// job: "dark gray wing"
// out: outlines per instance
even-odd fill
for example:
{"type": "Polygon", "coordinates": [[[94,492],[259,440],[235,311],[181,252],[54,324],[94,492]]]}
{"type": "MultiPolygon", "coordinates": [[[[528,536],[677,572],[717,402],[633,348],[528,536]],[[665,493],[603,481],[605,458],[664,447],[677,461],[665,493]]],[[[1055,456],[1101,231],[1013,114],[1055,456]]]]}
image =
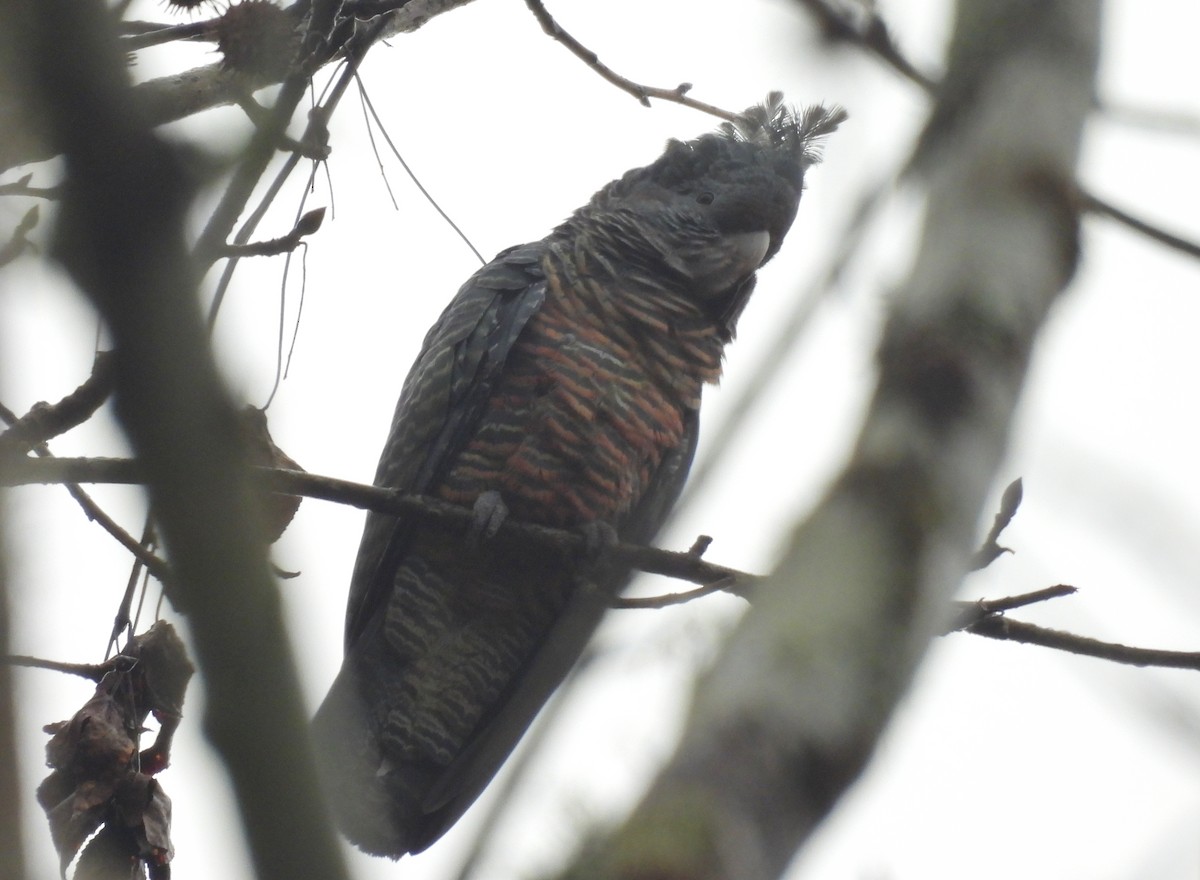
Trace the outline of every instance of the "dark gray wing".
{"type": "MultiPolygon", "coordinates": [[[[420,494],[439,480],[473,432],[503,370],[506,358],[524,327],[545,299],[546,283],[540,265],[545,248],[540,242],[507,249],[476,273],[463,285],[429,333],[403,388],[375,477],[375,485],[420,494]]],[[[407,543],[408,527],[394,517],[371,512],[367,519],[349,591],[344,644],[351,648],[392,589],[394,571],[407,543]]]]}

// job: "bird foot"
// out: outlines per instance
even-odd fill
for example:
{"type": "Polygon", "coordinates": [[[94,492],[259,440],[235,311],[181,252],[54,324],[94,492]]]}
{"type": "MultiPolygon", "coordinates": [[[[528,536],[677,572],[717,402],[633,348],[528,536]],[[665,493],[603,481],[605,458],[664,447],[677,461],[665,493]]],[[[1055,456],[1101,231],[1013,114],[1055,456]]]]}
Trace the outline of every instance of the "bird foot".
{"type": "Polygon", "coordinates": [[[509,511],[499,492],[495,490],[488,490],[477,498],[473,506],[473,519],[468,535],[468,545],[473,549],[477,549],[484,541],[493,538],[509,515],[509,511]]]}
{"type": "Polygon", "coordinates": [[[606,521],[595,520],[583,524],[578,527],[584,538],[584,555],[589,561],[596,562],[620,543],[619,535],[613,526],[606,521]]]}

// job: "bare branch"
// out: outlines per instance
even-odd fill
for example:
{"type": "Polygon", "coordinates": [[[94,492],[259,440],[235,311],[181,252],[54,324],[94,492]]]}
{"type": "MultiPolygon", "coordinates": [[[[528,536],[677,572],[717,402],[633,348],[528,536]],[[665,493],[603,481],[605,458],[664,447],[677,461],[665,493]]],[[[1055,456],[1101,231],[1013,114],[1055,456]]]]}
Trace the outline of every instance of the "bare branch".
{"type": "MultiPolygon", "coordinates": [[[[212,108],[237,103],[243,96],[283,81],[286,76],[228,69],[219,62],[137,84],[131,91],[131,102],[153,127],[173,122],[212,108]]],[[[55,154],[54,149],[41,135],[46,125],[37,117],[38,107],[7,105],[0,109],[0,129],[7,137],[0,140],[0,170],[26,163],[49,158],[55,154]]],[[[416,30],[437,16],[466,4],[472,0],[395,0],[381,4],[390,10],[369,24],[374,41],[416,30]]],[[[332,55],[320,63],[333,60],[332,55]]],[[[315,72],[310,63],[309,74],[315,72]]]]}
{"type": "MultiPolygon", "coordinates": [[[[205,266],[215,259],[226,242],[229,233],[265,170],[272,151],[271,144],[277,141],[287,124],[285,120],[273,126],[260,127],[252,146],[256,150],[252,162],[248,159],[240,168],[227,189],[221,205],[211,218],[195,249],[196,259],[205,266]]],[[[325,143],[328,137],[327,120],[352,81],[365,54],[377,39],[386,19],[382,18],[357,36],[352,46],[346,48],[347,64],[322,105],[310,111],[308,125],[301,141],[307,144],[325,143]]],[[[298,163],[300,154],[293,151],[282,166],[256,208],[242,225],[234,239],[234,245],[245,245],[271,204],[298,163]]],[[[213,327],[240,257],[232,256],[225,265],[208,311],[208,327],[213,327]]],[[[288,93],[288,100],[294,111],[300,92],[288,93]]],[[[276,103],[277,110],[283,108],[283,92],[276,103]]],[[[299,81],[289,80],[290,84],[299,86],[299,81]]]]}
{"type": "Polygon", "coordinates": [[[1189,652],[1141,648],[1103,641],[1043,627],[997,615],[987,617],[966,628],[967,632],[999,640],[1021,642],[1130,665],[1200,670],[1200,652],[1189,652]]]}
{"type": "MultiPolygon", "coordinates": [[[[1074,586],[1058,585],[1031,592],[998,599],[955,603],[955,618],[945,631],[963,631],[990,638],[1018,641],[1135,665],[1200,669],[1200,653],[1134,648],[1034,626],[1003,617],[1003,612],[1076,593],[1074,586]]],[[[422,496],[407,495],[373,486],[297,471],[261,467],[251,469],[264,488],[277,492],[315,498],[369,510],[413,517],[428,525],[466,535],[473,522],[473,510],[422,496]]],[[[612,603],[616,609],[658,609],[681,604],[724,590],[753,602],[755,588],[765,581],[764,577],[702,561],[694,547],[683,553],[639,545],[621,544],[606,550],[611,560],[637,570],[700,584],[698,589],[646,598],[621,598],[612,603]]],[[[137,462],[127,459],[59,458],[40,461],[21,459],[6,462],[0,480],[4,486],[71,481],[107,483],[141,483],[143,478],[137,462]]],[[[580,533],[507,520],[492,540],[531,543],[564,555],[578,557],[586,553],[587,541],[580,533]]],[[[161,579],[170,576],[164,563],[151,555],[155,575],[161,579]]],[[[1005,494],[1010,497],[1013,483],[1005,494]]]]}
{"type": "Polygon", "coordinates": [[[96,356],[91,375],[72,392],[53,405],[42,402],[34,405],[26,415],[18,419],[5,407],[0,406],[0,417],[11,426],[0,435],[0,454],[26,451],[83,423],[107,400],[112,391],[114,377],[113,360],[110,352],[102,352],[96,356]]]}
{"type": "MultiPolygon", "coordinates": [[[[285,82],[269,115],[263,119],[251,141],[244,149],[237,169],[208,220],[194,248],[194,258],[200,267],[206,268],[222,254],[231,231],[271,160],[304,93],[305,79],[301,74],[292,74],[285,82]]],[[[249,236],[248,231],[245,239],[239,240],[236,244],[245,244],[249,236]]],[[[219,298],[213,307],[219,306],[219,298]]]]}
{"type": "Polygon", "coordinates": [[[157,25],[147,22],[127,22],[122,30],[128,32],[122,35],[120,42],[121,48],[126,51],[134,51],[176,41],[191,40],[216,41],[216,26],[219,19],[173,25],[157,25]],[[140,24],[145,27],[132,27],[140,24]]]}
{"type": "MultiPolygon", "coordinates": [[[[797,0],[817,19],[827,37],[853,44],[868,52],[929,94],[934,96],[939,88],[939,81],[922,73],[906,58],[892,39],[886,23],[873,6],[857,23],[845,10],[837,8],[827,0],[797,0]]],[[[1079,198],[1083,207],[1092,213],[1108,217],[1155,241],[1194,257],[1200,257],[1200,243],[1181,237],[1128,213],[1080,187],[1079,198]]],[[[1154,123],[1178,131],[1193,133],[1200,124],[1200,120],[1176,114],[1170,116],[1138,114],[1126,107],[1122,112],[1130,119],[1136,118],[1142,124],[1154,123]]]]}
{"type": "Polygon", "coordinates": [[[1192,257],[1200,258],[1200,243],[1163,230],[1162,228],[1136,217],[1088,191],[1081,189],[1079,194],[1083,207],[1095,214],[1107,217],[1159,243],[1192,257]]]}
{"type": "MultiPolygon", "coordinates": [[[[257,467],[250,470],[264,490],[321,499],[379,512],[416,517],[426,525],[465,535],[474,522],[473,510],[430,498],[294,470],[257,467]]],[[[695,553],[667,551],[639,545],[619,544],[605,550],[605,560],[647,572],[705,585],[721,580],[721,589],[741,595],[758,581],[757,576],[704,561],[695,553]]],[[[38,461],[20,458],[5,461],[0,476],[0,484],[9,486],[36,483],[83,482],[137,484],[144,480],[144,469],[134,460],[97,458],[58,458],[38,461]]],[[[586,537],[580,532],[556,529],[508,519],[501,527],[494,538],[514,542],[514,546],[533,545],[571,557],[582,557],[588,550],[586,537]]]]}
{"type": "Polygon", "coordinates": [[[613,602],[612,607],[619,609],[658,609],[686,603],[695,599],[728,589],[735,584],[733,580],[727,577],[712,582],[695,589],[683,592],[667,594],[651,597],[620,597],[613,602]]]}
{"type": "Polygon", "coordinates": [[[37,187],[29,185],[34,175],[30,173],[22,176],[19,180],[4,184],[0,184],[0,196],[23,196],[44,198],[53,200],[61,197],[61,187],[37,187]]]}
{"type": "Polygon", "coordinates": [[[1097,102],[1097,109],[1106,119],[1118,124],[1139,128],[1153,132],[1192,138],[1200,137],[1200,115],[1186,111],[1144,107],[1106,99],[1097,102]]]}
{"type": "MultiPolygon", "coordinates": [[[[158,579],[164,582],[168,579],[168,567],[164,562],[122,527],[76,482],[64,481],[66,487],[90,521],[94,521],[124,547],[158,579]]],[[[61,423],[79,417],[81,412],[88,412],[78,421],[82,421],[95,409],[87,410],[106,382],[111,383],[111,377],[104,379],[104,372],[111,372],[111,367],[103,367],[100,356],[90,378],[73,393],[50,409],[63,408],[65,415],[56,414],[47,420],[56,432],[61,423]],[[100,375],[94,387],[87,386],[100,375]],[[68,401],[73,401],[66,406],[62,405],[68,401]]],[[[16,431],[18,427],[37,412],[36,408],[23,419],[18,420],[8,408],[0,403],[0,418],[13,426],[0,437],[2,442],[16,431]]],[[[42,460],[53,460],[54,456],[45,442],[39,440],[29,444],[33,452],[42,460]]],[[[24,446],[17,431],[18,443],[0,443],[0,455],[11,454],[13,448],[24,446]]],[[[14,457],[13,461],[29,460],[22,457],[14,457]]],[[[97,408],[103,398],[95,402],[97,408]]]]}
{"type": "MultiPolygon", "coordinates": [[[[365,113],[369,113],[369,118],[374,120],[392,153],[417,189],[427,201],[471,251],[481,264],[488,262],[463,231],[434,198],[410,167],[396,146],[378,114],[360,78],[355,75],[365,113]]],[[[371,132],[368,119],[368,135],[371,132]]]]}
{"type": "Polygon", "coordinates": [[[129,670],[136,661],[128,656],[118,654],[103,663],[98,664],[76,663],[51,660],[24,655],[8,655],[0,656],[0,663],[11,666],[40,669],[78,676],[97,683],[110,671],[121,669],[129,670]]]}
{"type": "Polygon", "coordinates": [[[1004,612],[1061,597],[1073,594],[1077,591],[1075,587],[1067,585],[1057,585],[1031,592],[992,600],[982,599],[972,602],[956,602],[956,612],[953,622],[946,628],[945,633],[967,630],[984,619],[1000,615],[1004,612]]]}
{"type": "Polygon", "coordinates": [[[851,43],[875,55],[896,72],[925,91],[931,93],[937,88],[937,80],[923,73],[905,57],[891,36],[890,29],[873,4],[863,9],[859,21],[855,21],[846,10],[837,8],[826,0],[798,0],[816,19],[826,39],[851,43]]]}
{"type": "Polygon", "coordinates": [[[221,256],[234,256],[243,257],[280,255],[295,250],[302,242],[303,238],[316,232],[322,224],[326,208],[320,207],[305,213],[297,222],[291,232],[284,236],[266,241],[243,244],[228,244],[223,246],[220,251],[221,256]]]}
{"type": "Polygon", "coordinates": [[[278,130],[278,126],[274,122],[274,111],[263,107],[250,95],[244,95],[236,102],[254,125],[260,129],[269,129],[276,135],[278,148],[318,162],[327,160],[332,152],[328,142],[328,131],[322,126],[310,126],[303,140],[297,140],[278,130]]]}
{"type": "Polygon", "coordinates": [[[693,84],[683,83],[673,88],[659,88],[639,84],[617,73],[602,63],[596,53],[583,45],[560,26],[545,8],[541,0],[525,0],[527,6],[536,18],[547,35],[559,42],[607,81],[636,98],[644,106],[649,107],[651,98],[658,99],[686,106],[731,122],[737,118],[736,113],[687,97],[693,84]]]}

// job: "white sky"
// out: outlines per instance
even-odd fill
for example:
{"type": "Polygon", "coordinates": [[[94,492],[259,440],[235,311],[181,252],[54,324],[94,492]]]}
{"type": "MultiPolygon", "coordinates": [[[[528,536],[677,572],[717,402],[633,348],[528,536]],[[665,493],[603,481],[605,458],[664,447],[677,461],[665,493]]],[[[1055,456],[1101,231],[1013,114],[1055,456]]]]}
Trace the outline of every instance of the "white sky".
{"type": "MultiPolygon", "coordinates": [[[[956,634],[937,644],[870,769],[792,870],[792,880],[950,878],[1052,880],[1200,877],[1200,678],[1194,673],[1129,668],[956,634]]],[[[1000,596],[1067,581],[1082,593],[1016,616],[1102,638],[1151,647],[1200,649],[1200,494],[1196,378],[1200,373],[1200,266],[1100,220],[1087,221],[1083,267],[1043,335],[1001,483],[1023,475],[1026,501],[1003,542],[1018,550],[966,584],[964,596],[1000,596]]],[[[644,110],[545,37],[519,0],[474,3],[371,53],[362,76],[403,157],[485,255],[542,235],[610,178],[656,157],[664,139],[711,129],[709,118],[667,104],[644,110]]],[[[826,261],[856,197],[904,159],[925,107],[916,91],[856,52],[829,54],[814,46],[807,19],[788,2],[615,1],[550,5],[560,22],[622,74],[658,86],[693,81],[697,98],[737,109],[780,87],[796,102],[842,102],[853,118],[831,141],[781,255],[765,272],[728,356],[725,386],[705,397],[706,426],[717,426],[731,399],[744,390],[773,331],[826,261]]],[[[369,483],[402,379],[428,326],[477,263],[385,155],[381,156],[400,209],[392,210],[354,98],[346,99],[332,124],[335,214],[311,241],[304,313],[292,369],[268,415],[276,441],[308,470],[369,483]]],[[[772,393],[662,543],[684,548],[698,532],[714,535],[713,561],[764,572],[791,517],[808,508],[837,470],[869,386],[872,342],[888,294],[904,277],[918,205],[897,197],[844,285],[822,305],[772,393]]],[[[590,819],[618,815],[669,749],[691,672],[739,604],[719,597],[678,610],[616,614],[600,636],[605,658],[583,682],[510,810],[485,878],[527,877],[552,864],[590,819]]],[[[98,661],[128,568],[126,556],[55,487],[16,490],[9,501],[15,651],[80,661],[98,661]]],[[[0,278],[1,399],[16,411],[70,391],[88,372],[96,326],[89,309],[49,271],[26,259],[0,278]]],[[[362,514],[308,500],[276,552],[277,564],[303,573],[282,586],[308,698],[314,707],[339,664],[342,607],[362,514]]],[[[1109,3],[1101,94],[1112,102],[1198,114],[1200,8],[1188,0],[1109,3]]],[[[1082,177],[1099,195],[1198,238],[1200,139],[1134,130],[1099,119],[1089,134],[1082,177]]],[[[199,730],[203,689],[197,679],[164,786],[175,801],[175,877],[249,877],[236,837],[235,807],[199,730]]],[[[235,392],[260,405],[272,387],[282,260],[244,261],[219,324],[218,348],[235,392]]],[[[71,716],[91,688],[42,671],[18,672],[29,860],[41,877],[57,866],[32,790],[42,775],[43,724],[71,716]]],[[[935,72],[947,28],[943,2],[882,2],[881,8],[910,57],[935,72]]],[[[478,808],[429,852],[399,865],[352,854],[356,877],[443,880],[469,844],[478,808]]],[[[122,454],[121,440],[107,422],[78,430],[51,443],[58,454],[122,454]]],[[[235,112],[213,112],[176,128],[234,147],[246,131],[235,112]]],[[[141,527],[135,491],[103,487],[94,494],[133,531],[141,527]]],[[[172,71],[212,56],[173,50],[147,57],[139,77],[172,71]]],[[[259,237],[290,229],[300,178],[259,237]]],[[[11,228],[25,208],[0,203],[0,230],[11,228]]],[[[289,334],[300,284],[294,263],[287,302],[289,334]]],[[[308,205],[331,204],[323,173],[308,205]]],[[[163,17],[147,2],[142,17],[163,17]]]]}

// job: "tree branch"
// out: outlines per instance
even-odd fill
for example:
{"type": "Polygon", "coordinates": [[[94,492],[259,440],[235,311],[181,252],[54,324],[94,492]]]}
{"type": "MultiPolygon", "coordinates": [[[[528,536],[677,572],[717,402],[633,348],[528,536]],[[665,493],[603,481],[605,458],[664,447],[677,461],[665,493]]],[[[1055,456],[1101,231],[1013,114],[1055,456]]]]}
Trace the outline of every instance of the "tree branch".
{"type": "Polygon", "coordinates": [[[90,418],[111,394],[114,376],[112,355],[109,351],[97,354],[90,376],[72,392],[53,405],[42,402],[34,405],[27,414],[19,419],[5,407],[0,406],[0,418],[9,423],[9,428],[0,434],[0,455],[31,450],[48,440],[70,430],[90,418]]]}
{"type": "Polygon", "coordinates": [[[944,634],[955,631],[963,631],[986,619],[1001,615],[1007,611],[1074,594],[1078,589],[1068,585],[1057,585],[1035,591],[994,600],[982,599],[972,602],[956,602],[957,612],[952,623],[946,627],[944,634]]]}
{"type": "MultiPolygon", "coordinates": [[[[429,527],[466,535],[474,521],[473,510],[430,498],[305,472],[256,466],[249,469],[261,490],[314,498],[379,512],[416,518],[429,527]]],[[[51,484],[65,482],[139,484],[146,480],[146,469],[135,460],[104,458],[63,458],[43,459],[13,458],[4,460],[0,475],[0,485],[51,484]]],[[[631,568],[704,585],[720,582],[719,588],[740,595],[749,591],[760,580],[757,576],[708,562],[692,551],[676,552],[629,544],[605,548],[606,559],[631,568]]],[[[532,545],[566,556],[580,557],[588,552],[588,542],[581,532],[556,529],[509,519],[500,528],[494,540],[509,541],[517,546],[532,545]]]]}
{"type": "Polygon", "coordinates": [[[931,94],[937,87],[937,80],[921,72],[901,51],[893,39],[886,22],[872,4],[863,4],[859,21],[855,21],[844,7],[839,8],[824,0],[798,0],[818,22],[826,39],[853,44],[874,55],[903,77],[931,94]]]}
{"type": "MultiPolygon", "coordinates": [[[[940,86],[939,80],[921,73],[906,57],[892,39],[886,22],[874,8],[865,12],[861,21],[856,22],[847,10],[837,8],[826,0],[796,0],[816,18],[827,38],[849,43],[874,56],[931,96],[936,96],[940,86]]],[[[1193,257],[1200,257],[1200,243],[1184,238],[1126,212],[1079,186],[1078,194],[1082,207],[1092,213],[1107,217],[1152,240],[1193,257]]],[[[1181,116],[1157,117],[1145,113],[1140,119],[1154,118],[1180,129],[1194,128],[1196,120],[1181,116]]]]}
{"type": "Polygon", "coordinates": [[[1047,628],[997,615],[991,615],[966,627],[964,631],[993,639],[1025,643],[1129,665],[1200,670],[1200,652],[1189,652],[1133,647],[1118,643],[1108,642],[1047,628]]]}
{"type": "MultiPolygon", "coordinates": [[[[112,371],[108,352],[98,358],[91,377],[70,395],[58,403],[40,410],[37,406],[25,417],[18,420],[8,408],[0,404],[0,418],[13,426],[0,437],[0,457],[29,444],[31,435],[35,437],[46,432],[59,433],[86,419],[111,391],[112,371]],[[16,430],[26,419],[30,420],[24,432],[16,430]],[[15,432],[16,439],[9,444],[3,441],[15,432]]],[[[65,486],[90,521],[95,522],[122,545],[158,579],[165,582],[169,576],[167,564],[124,529],[76,482],[63,481],[65,486]]],[[[54,456],[45,442],[33,441],[32,450],[41,460],[53,460],[54,456]]],[[[13,456],[12,461],[29,461],[22,456],[13,456]]]]}
{"type": "Polygon", "coordinates": [[[54,200],[61,197],[61,187],[37,187],[30,185],[34,175],[30,173],[22,176],[19,180],[4,184],[0,184],[0,196],[24,196],[54,200]]]}
{"type": "MultiPolygon", "coordinates": [[[[183,119],[209,109],[237,103],[243,96],[283,81],[288,76],[252,71],[242,71],[226,68],[220,62],[144,82],[132,87],[129,99],[150,126],[157,126],[183,119]]],[[[0,129],[7,137],[0,139],[0,171],[22,164],[51,158],[58,150],[44,138],[46,123],[40,118],[40,108],[30,104],[6,103],[0,110],[0,129]]],[[[415,31],[433,18],[464,5],[472,0],[396,0],[382,5],[388,9],[373,26],[375,40],[415,31]]],[[[315,72],[310,68],[305,75],[315,72]]]]}
{"type": "Polygon", "coordinates": [[[121,48],[129,52],[182,40],[199,40],[211,42],[216,40],[216,27],[220,18],[174,25],[145,22],[126,22],[120,40],[121,48]]]}
{"type": "MultiPolygon", "coordinates": [[[[228,210],[219,218],[214,214],[194,250],[202,266],[217,258],[226,244],[229,232],[265,170],[271,143],[284,133],[277,123],[275,127],[260,127],[256,140],[263,151],[256,159],[254,165],[243,165],[227,190],[222,205],[228,204],[228,210]]],[[[321,105],[311,111],[302,142],[306,144],[322,144],[328,140],[327,121],[352,81],[366,53],[376,41],[387,19],[381,18],[358,34],[346,49],[347,63],[338,80],[321,105]]],[[[232,246],[239,247],[246,244],[285,182],[298,164],[300,152],[293,152],[282,165],[255,209],[238,230],[232,246]]],[[[213,328],[240,257],[234,253],[227,259],[208,311],[208,325],[213,328]]],[[[275,106],[281,108],[282,93],[275,106]]]]}
{"type": "Polygon", "coordinates": [[[1200,258],[1200,243],[1190,240],[1169,232],[1155,225],[1134,216],[1088,191],[1081,189],[1079,194],[1083,207],[1095,214],[1107,217],[1159,243],[1192,257],[1200,258]]]}
{"type": "Polygon", "coordinates": [[[597,54],[582,44],[560,26],[545,8],[541,0],[525,0],[526,5],[538,21],[545,33],[561,44],[608,82],[636,98],[645,107],[651,106],[650,99],[654,98],[686,106],[728,121],[735,120],[737,114],[687,96],[693,84],[683,83],[673,88],[652,87],[637,83],[619,74],[600,61],[597,54]]]}
{"type": "MultiPolygon", "coordinates": [[[[1058,585],[1005,598],[955,602],[954,619],[942,632],[962,631],[996,639],[1009,639],[1126,663],[1188,668],[1196,654],[1119,646],[1099,648],[1110,643],[1041,628],[1002,617],[1004,612],[1076,593],[1074,586],[1058,585]]],[[[261,490],[325,500],[371,511],[411,517],[428,526],[464,536],[472,528],[474,511],[430,498],[310,473],[277,468],[255,467],[250,469],[261,490]]],[[[754,603],[761,594],[765,577],[704,561],[696,550],[708,545],[701,540],[685,553],[640,545],[620,544],[605,550],[613,561],[633,569],[701,585],[698,589],[649,597],[616,599],[614,609],[657,609],[684,603],[723,590],[754,603]]],[[[39,460],[17,458],[4,461],[0,474],[0,486],[70,482],[136,484],[144,482],[144,471],[135,460],[96,458],[55,458],[39,460]]],[[[508,519],[491,540],[511,542],[515,546],[532,545],[569,557],[582,557],[587,551],[587,540],[581,533],[524,523],[508,519]]],[[[1015,510],[1013,482],[996,518],[998,522],[1015,510]]],[[[151,573],[160,578],[171,576],[155,556],[156,567],[151,573]]]]}
{"type": "Polygon", "coordinates": [[[727,590],[734,585],[734,581],[728,576],[703,585],[693,590],[650,597],[618,597],[613,603],[612,607],[619,609],[658,609],[686,603],[713,593],[727,590]]]}
{"type": "Polygon", "coordinates": [[[0,655],[0,664],[19,667],[42,669],[82,677],[94,682],[98,682],[111,671],[119,669],[129,670],[136,661],[127,656],[119,654],[99,664],[75,663],[51,660],[25,655],[0,655]]]}
{"type": "Polygon", "coordinates": [[[280,237],[263,241],[243,244],[226,244],[219,249],[220,256],[252,257],[257,256],[273,256],[288,253],[296,249],[302,242],[304,237],[314,233],[319,229],[323,221],[325,210],[323,207],[306,212],[297,222],[289,233],[280,237]]]}

